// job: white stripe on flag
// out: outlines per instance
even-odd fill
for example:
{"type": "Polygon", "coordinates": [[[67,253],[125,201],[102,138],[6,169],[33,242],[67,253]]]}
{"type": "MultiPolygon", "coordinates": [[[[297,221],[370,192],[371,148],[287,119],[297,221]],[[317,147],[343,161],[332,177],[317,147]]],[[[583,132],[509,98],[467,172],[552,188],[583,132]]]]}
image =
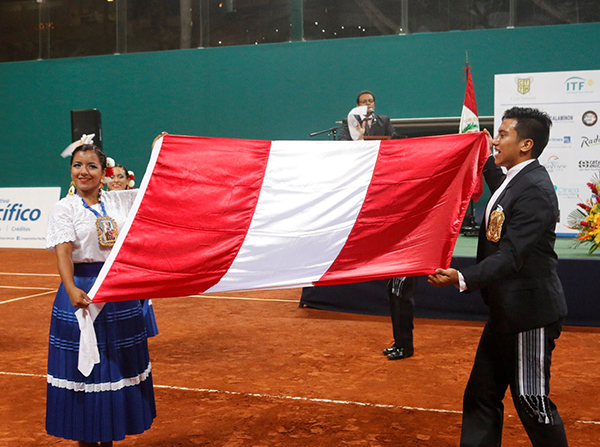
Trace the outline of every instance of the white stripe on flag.
{"type": "Polygon", "coordinates": [[[227,273],[216,285],[209,289],[207,293],[231,290],[304,286],[318,280],[328,269],[343,247],[360,211],[369,186],[379,150],[380,141],[326,142],[274,141],[272,146],[263,184],[255,213],[242,247],[227,273]]]}
{"type": "Polygon", "coordinates": [[[477,115],[470,109],[465,105],[463,105],[460,123],[459,128],[459,133],[464,133],[474,131],[479,131],[480,127],[479,126],[479,120],[477,115]]]}

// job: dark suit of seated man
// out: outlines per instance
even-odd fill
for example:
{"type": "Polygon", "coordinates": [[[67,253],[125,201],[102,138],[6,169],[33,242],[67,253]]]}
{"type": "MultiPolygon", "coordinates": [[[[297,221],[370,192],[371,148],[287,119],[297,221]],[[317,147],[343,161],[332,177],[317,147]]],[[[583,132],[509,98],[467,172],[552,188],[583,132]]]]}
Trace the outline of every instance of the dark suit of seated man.
{"type": "Polygon", "coordinates": [[[566,300],[557,272],[557,256],[554,250],[556,224],[559,214],[557,197],[551,180],[546,170],[537,160],[548,143],[551,121],[547,114],[536,109],[515,107],[505,112],[498,134],[491,142],[496,150],[495,158],[491,156],[484,168],[484,176],[493,193],[487,206],[479,238],[476,264],[459,272],[454,269],[437,269],[436,274],[428,277],[429,283],[435,286],[453,285],[466,292],[480,290],[490,313],[482,334],[469,380],[464,395],[461,447],[500,447],[503,422],[503,399],[508,386],[520,419],[534,447],[564,447],[568,445],[562,420],[555,405],[549,398],[549,390],[551,355],[567,312],[566,300]],[[509,170],[506,175],[500,170],[501,165],[509,170]]]}
{"type": "MultiPolygon", "coordinates": [[[[361,124],[363,126],[364,136],[386,136],[397,137],[393,126],[388,116],[378,115],[373,112],[365,118],[361,124]]],[[[357,106],[367,106],[371,109],[375,110],[375,99],[373,94],[369,91],[363,91],[357,95],[357,106]]],[[[348,126],[347,119],[342,120],[342,127],[338,139],[342,141],[350,141],[352,138],[348,126]]],[[[362,133],[362,130],[358,131],[362,133]]]]}

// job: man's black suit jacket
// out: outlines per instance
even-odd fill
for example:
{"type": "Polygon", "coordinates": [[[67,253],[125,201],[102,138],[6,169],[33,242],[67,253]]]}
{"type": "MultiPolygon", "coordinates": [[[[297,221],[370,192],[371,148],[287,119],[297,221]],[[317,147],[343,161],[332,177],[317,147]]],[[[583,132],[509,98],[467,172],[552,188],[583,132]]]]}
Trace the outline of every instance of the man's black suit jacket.
{"type": "MultiPolygon", "coordinates": [[[[374,120],[369,130],[364,135],[371,136],[396,136],[394,128],[389,117],[380,115],[374,114],[374,120]]],[[[347,121],[345,118],[342,122],[342,128],[340,132],[338,140],[347,141],[352,140],[349,130],[347,121]]]]}
{"type": "MultiPolygon", "coordinates": [[[[536,160],[523,169],[513,178],[494,204],[491,211],[501,204],[505,217],[499,242],[489,241],[486,236],[485,216],[479,237],[476,265],[461,270],[469,291],[481,290],[484,299],[490,310],[489,323],[495,330],[514,333],[545,326],[567,316],[567,306],[562,286],[557,274],[557,256],[554,250],[556,222],[559,214],[556,193],[546,169],[536,160]]],[[[500,186],[505,176],[499,167],[495,166],[493,157],[489,158],[484,168],[484,175],[492,193],[500,186]]]]}

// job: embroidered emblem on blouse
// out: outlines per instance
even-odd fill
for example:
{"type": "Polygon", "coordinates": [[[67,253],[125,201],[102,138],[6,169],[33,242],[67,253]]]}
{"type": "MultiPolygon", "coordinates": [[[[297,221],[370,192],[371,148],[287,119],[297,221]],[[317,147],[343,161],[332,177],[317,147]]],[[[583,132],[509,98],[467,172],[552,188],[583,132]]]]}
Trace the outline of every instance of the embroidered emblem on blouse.
{"type": "Polygon", "coordinates": [[[107,215],[106,209],[104,203],[100,198],[99,202],[103,213],[101,214],[89,206],[84,199],[80,197],[84,207],[90,211],[97,217],[96,222],[96,226],[98,233],[99,244],[103,247],[113,247],[118,236],[118,230],[116,221],[107,215]]]}
{"type": "Polygon", "coordinates": [[[106,247],[111,247],[115,244],[117,237],[118,233],[117,226],[116,222],[111,217],[105,216],[97,218],[96,225],[98,232],[99,242],[101,246],[106,247]]]}

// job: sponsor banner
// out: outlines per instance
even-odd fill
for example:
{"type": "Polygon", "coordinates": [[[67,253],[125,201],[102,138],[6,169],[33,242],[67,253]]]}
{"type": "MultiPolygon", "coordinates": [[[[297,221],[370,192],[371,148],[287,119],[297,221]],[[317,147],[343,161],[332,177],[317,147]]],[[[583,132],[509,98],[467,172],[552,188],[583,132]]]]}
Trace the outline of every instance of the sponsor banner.
{"type": "Polygon", "coordinates": [[[43,188],[0,188],[0,248],[45,248],[45,240],[47,220],[50,209],[60,199],[60,187],[45,187],[43,188]]]}
{"type": "MultiPolygon", "coordinates": [[[[569,183],[554,184],[554,187],[558,198],[561,215],[561,221],[557,226],[556,230],[558,236],[572,236],[576,233],[565,226],[567,223],[566,216],[576,209],[578,203],[582,202],[584,198],[588,198],[591,190],[584,184],[582,182],[578,182],[576,177],[569,183]]],[[[584,172],[583,177],[587,178],[589,176],[584,172]]],[[[550,173],[551,176],[555,174],[550,173]]]]}
{"type": "Polygon", "coordinates": [[[600,126],[597,121],[600,110],[600,70],[506,74],[495,75],[495,128],[499,127],[504,111],[514,106],[538,108],[548,113],[553,122],[549,142],[539,160],[547,169],[556,188],[560,209],[560,221],[557,225],[557,234],[568,236],[577,233],[567,227],[567,215],[576,208],[576,204],[589,198],[590,192],[586,184],[594,174],[600,172],[600,126]],[[578,191],[578,197],[574,197],[574,191],[578,191]]]}

